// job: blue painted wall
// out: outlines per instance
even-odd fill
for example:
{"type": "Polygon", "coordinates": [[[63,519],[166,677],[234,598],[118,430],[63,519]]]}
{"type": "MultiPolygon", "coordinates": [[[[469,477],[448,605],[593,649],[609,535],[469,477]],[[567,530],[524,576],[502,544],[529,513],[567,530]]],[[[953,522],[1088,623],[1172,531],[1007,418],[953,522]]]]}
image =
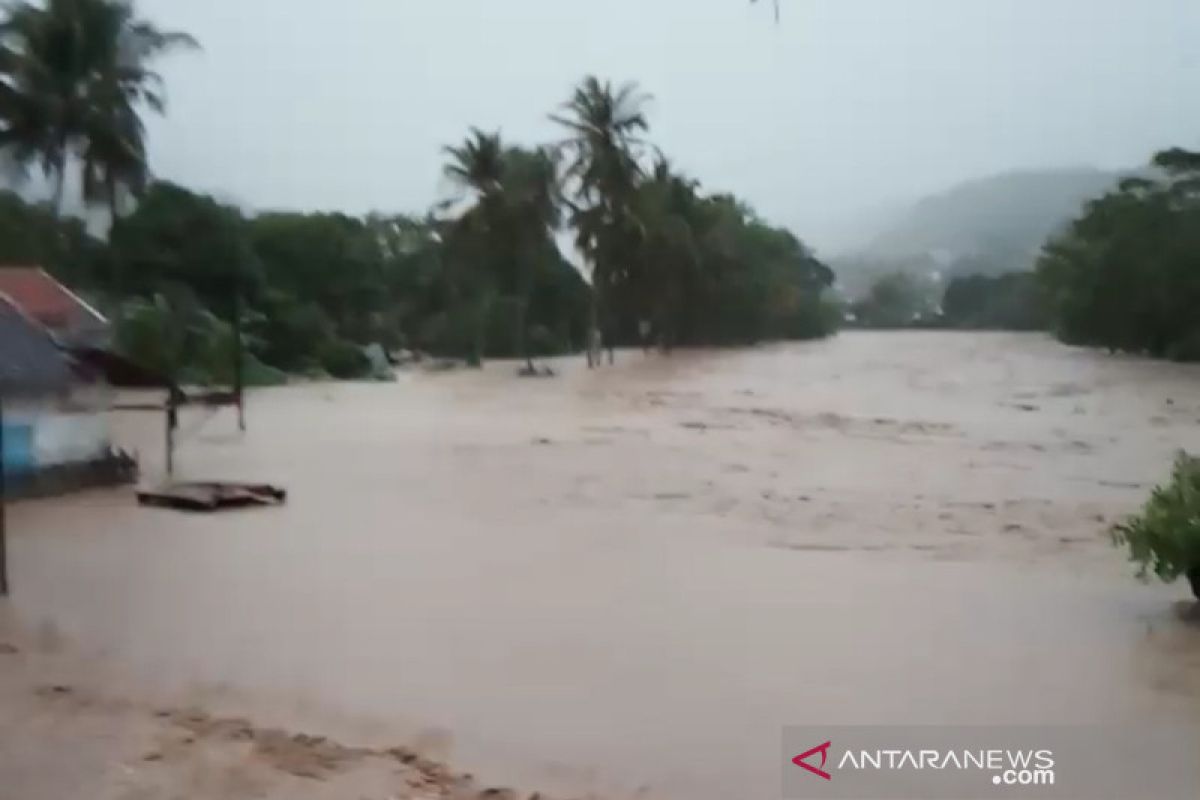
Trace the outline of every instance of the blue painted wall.
{"type": "Polygon", "coordinates": [[[3,462],[5,473],[12,475],[21,475],[33,471],[35,464],[34,441],[34,428],[32,424],[27,422],[7,422],[3,423],[3,462]]]}

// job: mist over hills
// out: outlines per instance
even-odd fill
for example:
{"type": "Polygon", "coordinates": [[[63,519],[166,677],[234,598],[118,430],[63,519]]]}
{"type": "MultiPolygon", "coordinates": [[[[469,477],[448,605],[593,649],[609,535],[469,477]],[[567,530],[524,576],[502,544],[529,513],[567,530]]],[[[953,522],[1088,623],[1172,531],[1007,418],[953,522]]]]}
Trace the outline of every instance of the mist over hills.
{"type": "Polygon", "coordinates": [[[843,255],[831,259],[844,287],[853,294],[874,276],[892,271],[995,274],[1031,269],[1045,241],[1079,214],[1084,203],[1110,190],[1127,173],[1090,168],[1016,171],[967,181],[923,199],[902,210],[874,230],[865,229],[861,246],[846,248],[843,255]]]}

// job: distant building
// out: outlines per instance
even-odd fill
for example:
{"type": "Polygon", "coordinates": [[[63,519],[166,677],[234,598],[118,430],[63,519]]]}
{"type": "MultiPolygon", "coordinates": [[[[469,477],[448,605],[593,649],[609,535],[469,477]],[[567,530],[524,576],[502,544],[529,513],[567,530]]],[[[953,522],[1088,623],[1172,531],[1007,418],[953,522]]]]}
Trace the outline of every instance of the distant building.
{"type": "Polygon", "coordinates": [[[0,294],[8,298],[27,315],[53,334],[60,344],[71,346],[85,346],[98,344],[107,338],[109,326],[108,321],[101,313],[41,268],[5,266],[0,268],[0,294]]]}
{"type": "Polygon", "coordinates": [[[0,431],[4,437],[0,457],[10,494],[45,494],[83,486],[125,482],[134,479],[135,469],[131,459],[111,449],[107,414],[113,396],[106,382],[79,366],[58,343],[55,336],[9,297],[0,295],[0,431]]]}

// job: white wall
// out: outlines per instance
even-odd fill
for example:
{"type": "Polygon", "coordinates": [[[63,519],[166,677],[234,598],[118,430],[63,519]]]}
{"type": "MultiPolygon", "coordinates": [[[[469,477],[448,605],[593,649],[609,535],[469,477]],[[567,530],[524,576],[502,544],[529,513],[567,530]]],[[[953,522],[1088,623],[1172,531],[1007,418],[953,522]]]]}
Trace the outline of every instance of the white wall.
{"type": "MultiPolygon", "coordinates": [[[[77,395],[69,398],[52,397],[39,400],[10,400],[4,404],[4,417],[6,425],[21,424],[33,424],[33,459],[35,467],[45,467],[90,459],[103,455],[109,447],[110,439],[108,414],[85,407],[77,395]]],[[[86,400],[93,400],[85,393],[86,400]]]]}
{"type": "Polygon", "coordinates": [[[48,412],[38,416],[35,422],[34,437],[34,455],[37,466],[44,467],[93,459],[104,454],[108,448],[110,439],[106,415],[101,414],[48,412]]]}

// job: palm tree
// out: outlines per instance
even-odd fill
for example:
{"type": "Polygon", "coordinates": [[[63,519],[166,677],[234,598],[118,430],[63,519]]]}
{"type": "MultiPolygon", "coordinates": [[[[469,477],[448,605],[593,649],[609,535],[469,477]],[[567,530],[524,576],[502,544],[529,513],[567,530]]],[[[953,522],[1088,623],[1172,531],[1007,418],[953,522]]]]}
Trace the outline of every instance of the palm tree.
{"type": "Polygon", "coordinates": [[[449,159],[442,172],[458,191],[457,196],[441,204],[442,211],[459,206],[460,212],[444,224],[454,303],[470,315],[471,344],[465,358],[471,365],[480,365],[484,356],[486,322],[495,294],[495,272],[491,267],[499,254],[493,246],[494,238],[503,226],[501,201],[504,149],[499,132],[487,133],[473,127],[468,137],[459,145],[442,148],[449,159]],[[462,208],[467,199],[471,205],[462,208]]]}
{"type": "Polygon", "coordinates": [[[636,201],[636,213],[641,222],[642,285],[638,294],[643,303],[642,318],[651,320],[660,348],[668,352],[678,337],[682,299],[697,277],[701,261],[699,237],[701,224],[698,183],[678,173],[666,159],[661,158],[656,162],[651,176],[639,186],[636,201]]]}
{"type": "Polygon", "coordinates": [[[442,172],[459,190],[458,197],[442,205],[446,208],[460,206],[468,195],[472,201],[449,227],[458,261],[458,288],[466,288],[477,298],[475,359],[482,358],[482,332],[491,300],[498,290],[507,293],[515,302],[516,349],[532,369],[526,346],[525,326],[529,298],[536,269],[546,263],[554,248],[552,232],[560,222],[560,195],[555,155],[546,147],[533,150],[505,146],[499,133],[486,133],[474,127],[463,144],[443,148],[449,159],[442,172]]]}
{"type": "Polygon", "coordinates": [[[443,152],[450,158],[443,170],[444,175],[458,190],[473,193],[477,200],[494,198],[500,187],[503,170],[504,147],[499,133],[486,133],[477,128],[472,128],[466,140],[461,145],[444,147],[443,152]]]}
{"type": "Polygon", "coordinates": [[[174,49],[199,46],[188,34],[162,30],[137,17],[132,3],[125,0],[47,0],[43,6],[23,1],[11,7],[0,28],[0,146],[20,166],[36,165],[55,182],[54,208],[61,210],[68,165],[74,156],[82,159],[84,200],[106,203],[115,217],[120,191],[139,194],[148,182],[145,134],[140,112],[143,107],[162,114],[165,108],[162,77],[148,67],[154,59],[174,49]]]}
{"type": "Polygon", "coordinates": [[[559,183],[557,159],[552,149],[542,147],[531,150],[511,148],[506,151],[503,159],[502,198],[505,220],[511,237],[512,291],[517,304],[515,323],[517,355],[525,359],[528,373],[534,373],[534,367],[527,347],[526,326],[530,296],[537,271],[556,264],[560,256],[552,234],[561,223],[561,191],[559,183]]]}
{"type": "MultiPolygon", "coordinates": [[[[576,199],[570,204],[577,245],[592,264],[592,330],[597,331],[606,320],[606,296],[619,276],[617,270],[629,268],[629,236],[637,227],[631,208],[633,194],[643,174],[639,161],[646,144],[640,137],[649,127],[644,108],[649,99],[634,83],[628,83],[614,89],[613,85],[588,75],[559,114],[551,115],[551,120],[567,129],[568,138],[559,145],[569,156],[565,177],[576,199]]],[[[594,365],[593,351],[589,346],[588,365],[594,365]]]]}

